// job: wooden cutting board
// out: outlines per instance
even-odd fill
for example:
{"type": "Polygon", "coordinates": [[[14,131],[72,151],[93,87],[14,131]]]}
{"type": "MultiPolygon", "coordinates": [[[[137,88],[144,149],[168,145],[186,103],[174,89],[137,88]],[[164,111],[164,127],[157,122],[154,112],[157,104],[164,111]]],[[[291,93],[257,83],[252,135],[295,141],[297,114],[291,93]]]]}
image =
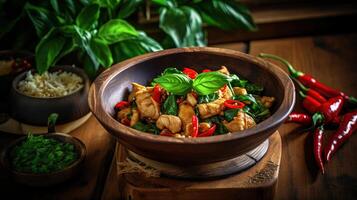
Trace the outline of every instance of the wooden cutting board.
{"type": "Polygon", "coordinates": [[[104,194],[108,191],[108,195],[103,195],[102,199],[106,199],[106,196],[115,196],[127,200],[160,200],[181,199],[185,200],[194,199],[216,200],[229,199],[273,199],[278,178],[282,147],[281,138],[277,131],[269,139],[269,147],[266,154],[257,164],[242,172],[232,175],[217,179],[205,180],[199,180],[177,179],[164,177],[152,178],[148,178],[143,175],[135,173],[121,175],[117,170],[117,163],[122,162],[126,160],[126,151],[124,147],[117,143],[116,155],[113,161],[111,169],[109,173],[107,183],[104,189],[104,194]]]}

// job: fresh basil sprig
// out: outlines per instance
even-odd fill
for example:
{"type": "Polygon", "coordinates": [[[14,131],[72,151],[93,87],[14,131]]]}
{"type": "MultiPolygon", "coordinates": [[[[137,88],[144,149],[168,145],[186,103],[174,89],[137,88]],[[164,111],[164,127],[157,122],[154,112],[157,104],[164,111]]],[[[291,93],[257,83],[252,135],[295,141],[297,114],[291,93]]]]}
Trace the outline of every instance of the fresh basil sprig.
{"type": "Polygon", "coordinates": [[[200,95],[207,95],[212,93],[218,90],[224,86],[225,84],[229,83],[230,78],[227,76],[219,72],[205,72],[207,73],[202,73],[200,74],[194,79],[193,84],[193,89],[200,95]]]}
{"type": "Polygon", "coordinates": [[[187,93],[191,90],[192,86],[192,80],[188,77],[186,75],[180,74],[166,74],[168,75],[161,76],[157,78],[154,79],[154,82],[159,84],[169,92],[170,92],[177,95],[183,95],[187,93]]]}

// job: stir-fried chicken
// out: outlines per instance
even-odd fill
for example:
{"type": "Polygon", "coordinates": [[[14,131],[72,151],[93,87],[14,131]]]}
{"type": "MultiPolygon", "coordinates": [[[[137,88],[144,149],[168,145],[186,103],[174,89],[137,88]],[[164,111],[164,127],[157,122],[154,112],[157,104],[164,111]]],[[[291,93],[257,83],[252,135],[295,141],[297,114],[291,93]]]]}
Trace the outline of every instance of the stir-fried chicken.
{"type": "Polygon", "coordinates": [[[189,103],[185,102],[184,102],[180,104],[179,107],[178,115],[179,117],[182,121],[183,125],[185,125],[192,122],[192,116],[196,114],[195,113],[194,109],[189,103]]]}
{"type": "Polygon", "coordinates": [[[223,111],[224,107],[224,103],[226,99],[222,98],[221,98],[209,103],[198,104],[197,106],[200,114],[200,116],[203,120],[204,119],[220,114],[223,111]]]}
{"type": "Polygon", "coordinates": [[[135,93],[135,97],[137,106],[139,111],[140,111],[140,117],[143,118],[148,118],[154,120],[158,119],[160,115],[160,107],[158,103],[154,100],[153,99],[149,90],[145,89],[144,89],[135,93]]]}
{"type": "Polygon", "coordinates": [[[255,122],[253,118],[252,117],[245,113],[240,111],[241,112],[238,112],[236,117],[234,117],[232,121],[228,122],[227,121],[223,121],[223,123],[227,129],[231,132],[241,131],[252,127],[255,126],[255,122]]]}
{"type": "Polygon", "coordinates": [[[220,70],[217,70],[217,71],[222,73],[226,75],[230,75],[229,71],[228,70],[225,66],[222,66],[220,70]]]}
{"type": "Polygon", "coordinates": [[[191,92],[187,94],[187,99],[186,99],[189,104],[194,107],[195,105],[196,107],[197,101],[195,97],[192,92],[191,92]]]}
{"type": "Polygon", "coordinates": [[[233,87],[233,92],[234,90],[235,95],[247,95],[248,94],[246,89],[241,87],[233,87]]]}
{"type": "Polygon", "coordinates": [[[276,100],[275,99],[274,97],[263,96],[260,100],[263,105],[267,108],[269,108],[274,104],[272,103],[276,100]]]}
{"type": "Polygon", "coordinates": [[[130,125],[131,127],[135,125],[139,120],[140,116],[138,110],[136,109],[132,109],[132,113],[130,121],[130,125]]]}
{"type": "Polygon", "coordinates": [[[180,118],[176,116],[172,115],[161,115],[156,122],[156,126],[161,130],[166,128],[167,129],[172,133],[177,133],[181,131],[181,128],[182,124],[180,118]]]}

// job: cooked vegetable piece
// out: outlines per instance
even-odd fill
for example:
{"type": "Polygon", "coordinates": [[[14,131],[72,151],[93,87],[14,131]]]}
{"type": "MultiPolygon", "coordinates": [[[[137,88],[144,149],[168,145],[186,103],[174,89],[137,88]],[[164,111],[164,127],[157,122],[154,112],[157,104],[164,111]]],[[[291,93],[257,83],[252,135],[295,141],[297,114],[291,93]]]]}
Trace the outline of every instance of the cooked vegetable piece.
{"type": "Polygon", "coordinates": [[[162,113],[169,115],[177,115],[178,113],[178,108],[175,95],[169,95],[165,101],[162,106],[162,113]]]}

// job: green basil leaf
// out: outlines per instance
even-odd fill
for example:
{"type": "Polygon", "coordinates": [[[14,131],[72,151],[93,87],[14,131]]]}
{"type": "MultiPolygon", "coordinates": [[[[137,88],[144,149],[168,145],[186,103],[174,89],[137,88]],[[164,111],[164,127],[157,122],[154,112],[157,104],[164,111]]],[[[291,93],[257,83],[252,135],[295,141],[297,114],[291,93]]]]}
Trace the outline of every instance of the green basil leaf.
{"type": "Polygon", "coordinates": [[[148,36],[143,32],[140,32],[138,36],[134,36],[129,39],[124,40],[112,45],[111,49],[113,50],[113,57],[115,61],[116,62],[117,62],[130,58],[150,52],[152,52],[162,50],[162,48],[158,42],[148,36]]]}
{"type": "Polygon", "coordinates": [[[200,74],[194,79],[193,84],[193,89],[200,95],[207,95],[215,92],[228,83],[229,79],[229,77],[221,73],[217,72],[205,72],[207,73],[202,73],[200,74]]]}
{"type": "Polygon", "coordinates": [[[88,30],[96,26],[98,21],[100,12],[99,7],[97,4],[93,4],[83,8],[79,14],[76,19],[76,25],[81,28],[84,29],[88,30]]]}
{"type": "Polygon", "coordinates": [[[144,0],[122,0],[117,18],[123,19],[128,17],[133,13],[136,11],[139,6],[143,1],[144,0]]]}
{"type": "MultiPolygon", "coordinates": [[[[55,64],[62,58],[68,54],[76,50],[77,45],[75,45],[73,38],[66,38],[66,41],[61,51],[61,52],[54,61],[53,65],[55,64]]],[[[72,63],[68,63],[66,64],[70,64],[72,63]]],[[[72,64],[74,64],[73,62],[72,64]]]]}
{"type": "Polygon", "coordinates": [[[36,47],[36,58],[35,56],[37,70],[40,74],[48,70],[49,67],[53,65],[54,62],[59,55],[66,41],[64,37],[60,35],[58,35],[56,30],[53,27],[41,40],[36,47]]]}
{"type": "Polygon", "coordinates": [[[223,122],[224,118],[220,116],[216,116],[209,118],[204,121],[216,124],[217,127],[216,128],[214,135],[218,135],[225,134],[229,132],[227,128],[223,125],[222,120],[223,122]]]}
{"type": "Polygon", "coordinates": [[[235,100],[244,101],[249,101],[254,104],[257,104],[257,102],[255,98],[252,94],[249,94],[245,95],[237,95],[233,96],[234,101],[235,100]]]}
{"type": "Polygon", "coordinates": [[[160,11],[160,21],[159,26],[165,33],[169,35],[177,47],[198,46],[205,46],[206,44],[205,38],[202,29],[202,22],[201,18],[197,12],[193,9],[187,6],[183,6],[179,8],[172,7],[168,8],[162,8],[160,11]]]}
{"type": "Polygon", "coordinates": [[[44,36],[54,25],[53,19],[51,18],[50,13],[47,9],[41,7],[35,6],[29,3],[26,3],[25,7],[24,5],[24,8],[26,12],[33,24],[37,34],[40,38],[44,36]]]}
{"type": "Polygon", "coordinates": [[[169,74],[184,74],[184,73],[176,68],[166,68],[161,75],[163,76],[169,74]]]}
{"type": "Polygon", "coordinates": [[[167,91],[177,95],[183,95],[188,93],[192,88],[192,80],[185,75],[181,74],[167,74],[167,75],[159,77],[154,79],[154,82],[159,84],[167,91]]]}
{"type": "Polygon", "coordinates": [[[98,35],[100,37],[108,44],[112,44],[118,42],[128,39],[133,38],[131,37],[136,36],[139,34],[129,23],[124,20],[120,19],[114,19],[109,21],[100,27],[98,35]]]}
{"type": "Polygon", "coordinates": [[[213,94],[203,95],[199,95],[198,98],[198,102],[199,104],[212,102],[213,101],[219,98],[219,97],[218,93],[211,93],[213,94]]]}
{"type": "Polygon", "coordinates": [[[158,129],[154,123],[145,123],[141,121],[139,121],[131,128],[133,128],[140,131],[144,132],[155,133],[153,134],[158,134],[160,133],[160,129],[158,129]]]}
{"type": "Polygon", "coordinates": [[[90,47],[92,50],[97,59],[100,64],[101,65],[106,68],[110,67],[113,64],[113,60],[112,55],[110,49],[107,44],[106,44],[99,39],[97,38],[93,38],[90,42],[90,47]]]}
{"type": "Polygon", "coordinates": [[[169,95],[165,101],[162,106],[162,112],[165,114],[169,115],[173,115],[177,116],[178,112],[178,106],[177,104],[175,95],[169,95]]]}
{"type": "Polygon", "coordinates": [[[209,25],[215,26],[221,29],[228,30],[236,29],[241,28],[252,31],[257,29],[257,28],[254,22],[248,9],[243,5],[235,1],[229,0],[210,0],[208,1],[203,1],[195,5],[195,7],[199,12],[202,17],[203,21],[209,25]]]}
{"type": "Polygon", "coordinates": [[[109,8],[113,9],[117,7],[121,0],[93,0],[92,3],[96,3],[97,4],[101,7],[109,8]]]}
{"type": "Polygon", "coordinates": [[[263,86],[251,83],[247,82],[249,83],[246,83],[245,87],[248,93],[259,95],[263,92],[264,88],[263,86]]]}
{"type": "Polygon", "coordinates": [[[225,119],[229,122],[233,120],[237,115],[240,110],[241,109],[229,109],[224,111],[224,115],[225,119]]]}
{"type": "Polygon", "coordinates": [[[98,62],[94,63],[93,63],[91,58],[90,58],[88,54],[84,54],[82,58],[83,63],[83,67],[87,75],[92,79],[94,79],[96,77],[98,69],[99,69],[99,64],[98,62]]]}

